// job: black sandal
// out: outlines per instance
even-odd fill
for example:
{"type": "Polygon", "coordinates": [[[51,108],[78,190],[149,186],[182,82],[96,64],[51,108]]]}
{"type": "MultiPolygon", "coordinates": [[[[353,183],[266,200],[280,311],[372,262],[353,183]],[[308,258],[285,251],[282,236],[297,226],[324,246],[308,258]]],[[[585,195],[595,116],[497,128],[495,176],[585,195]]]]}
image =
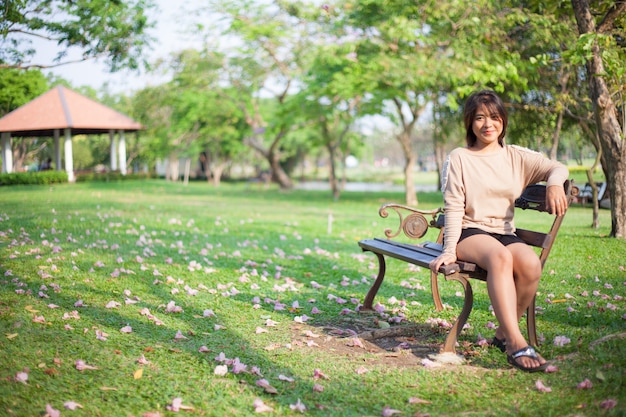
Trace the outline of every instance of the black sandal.
{"type": "Polygon", "coordinates": [[[536,367],[526,367],[518,363],[516,360],[521,357],[528,357],[538,361],[540,361],[538,354],[532,346],[527,346],[519,350],[510,355],[507,355],[507,359],[510,364],[520,370],[527,372],[540,372],[545,371],[549,364],[546,362],[536,367]]]}
{"type": "Polygon", "coordinates": [[[504,339],[500,339],[495,336],[494,336],[492,341],[489,344],[489,345],[497,348],[503,353],[507,352],[506,351],[506,347],[505,345],[506,343],[504,339]]]}

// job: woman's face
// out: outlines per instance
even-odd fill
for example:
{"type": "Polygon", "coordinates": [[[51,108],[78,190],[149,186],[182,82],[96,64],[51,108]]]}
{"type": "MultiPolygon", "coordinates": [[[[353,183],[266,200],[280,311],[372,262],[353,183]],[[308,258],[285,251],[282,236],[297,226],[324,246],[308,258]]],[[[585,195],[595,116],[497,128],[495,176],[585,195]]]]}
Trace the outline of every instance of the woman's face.
{"type": "Polygon", "coordinates": [[[472,129],[477,138],[477,140],[474,146],[479,148],[483,148],[494,144],[498,144],[498,140],[503,130],[503,125],[502,120],[498,113],[490,111],[485,105],[479,107],[474,117],[472,125],[472,129]]]}

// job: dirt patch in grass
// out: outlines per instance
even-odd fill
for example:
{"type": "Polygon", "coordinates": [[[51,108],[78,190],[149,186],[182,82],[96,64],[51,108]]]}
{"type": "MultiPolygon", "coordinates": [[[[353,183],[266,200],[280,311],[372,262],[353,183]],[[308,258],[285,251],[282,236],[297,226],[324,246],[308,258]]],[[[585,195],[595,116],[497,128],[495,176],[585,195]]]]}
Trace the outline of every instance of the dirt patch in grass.
{"type": "MultiPolygon", "coordinates": [[[[445,331],[426,325],[409,324],[392,326],[388,328],[380,328],[375,318],[366,316],[340,318],[328,323],[312,325],[297,322],[292,325],[293,339],[293,348],[312,348],[323,351],[329,355],[362,362],[369,365],[383,365],[397,368],[422,367],[438,355],[446,336],[445,331]]],[[[460,347],[459,352],[464,354],[464,348],[460,347]]],[[[439,362],[438,366],[447,366],[439,362]]]]}

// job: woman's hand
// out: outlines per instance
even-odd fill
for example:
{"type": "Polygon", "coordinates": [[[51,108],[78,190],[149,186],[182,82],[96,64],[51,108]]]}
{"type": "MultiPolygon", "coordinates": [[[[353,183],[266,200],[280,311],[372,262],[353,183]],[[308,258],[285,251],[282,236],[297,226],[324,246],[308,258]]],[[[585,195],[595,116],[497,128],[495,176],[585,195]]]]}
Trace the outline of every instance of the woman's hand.
{"type": "Polygon", "coordinates": [[[553,185],[547,187],[546,198],[546,205],[550,213],[560,216],[564,215],[567,209],[567,198],[563,186],[553,185]]]}
{"type": "Polygon", "coordinates": [[[455,262],[457,260],[456,256],[451,254],[444,253],[432,260],[429,264],[430,270],[437,273],[439,269],[442,265],[448,265],[455,262]]]}

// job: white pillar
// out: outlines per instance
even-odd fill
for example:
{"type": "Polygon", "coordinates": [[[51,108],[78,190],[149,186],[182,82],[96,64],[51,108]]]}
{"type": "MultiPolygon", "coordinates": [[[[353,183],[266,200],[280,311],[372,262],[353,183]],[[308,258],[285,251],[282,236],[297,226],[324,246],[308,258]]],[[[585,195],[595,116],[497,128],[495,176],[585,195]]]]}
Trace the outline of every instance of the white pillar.
{"type": "Polygon", "coordinates": [[[126,147],[124,131],[120,129],[119,134],[119,159],[120,171],[122,175],[126,175],[127,171],[126,162],[126,147]]]}
{"type": "Polygon", "coordinates": [[[0,139],[2,151],[2,173],[13,173],[13,164],[12,151],[11,136],[10,132],[2,132],[0,139]]]}
{"type": "Polygon", "coordinates": [[[75,182],[73,167],[73,155],[72,142],[71,129],[67,127],[64,131],[65,135],[64,147],[65,161],[65,169],[68,175],[68,182],[75,182]]]}
{"type": "Polygon", "coordinates": [[[117,153],[115,136],[115,132],[112,128],[110,131],[109,129],[110,145],[110,167],[111,171],[115,171],[118,169],[117,164],[117,153]]]}
{"type": "Polygon", "coordinates": [[[58,129],[54,129],[53,134],[54,140],[54,144],[55,166],[55,170],[60,171],[62,168],[61,148],[60,143],[60,130],[58,129]]]}

